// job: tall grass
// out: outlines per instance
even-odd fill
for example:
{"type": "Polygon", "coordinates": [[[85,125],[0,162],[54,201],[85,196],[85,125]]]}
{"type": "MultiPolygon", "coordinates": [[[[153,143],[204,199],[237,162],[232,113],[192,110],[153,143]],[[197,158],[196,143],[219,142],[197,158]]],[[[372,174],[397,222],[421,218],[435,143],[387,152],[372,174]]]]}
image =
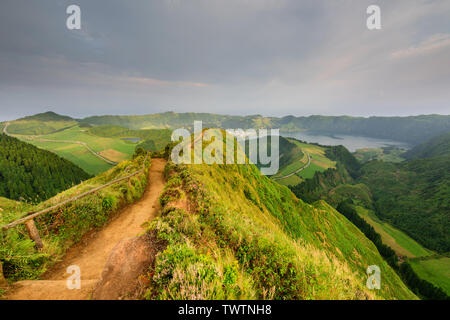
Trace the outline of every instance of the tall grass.
{"type": "Polygon", "coordinates": [[[165,170],[169,180],[160,200],[162,205],[162,215],[153,221],[150,228],[168,246],[157,255],[155,265],[150,268],[148,276],[152,284],[146,295],[147,299],[384,299],[411,299],[416,298],[405,286],[395,273],[384,261],[372,243],[354,226],[345,218],[324,202],[309,205],[296,198],[289,190],[260,175],[259,171],[253,165],[215,165],[175,166],[169,162],[165,170]],[[366,267],[373,264],[379,265],[383,273],[383,284],[381,291],[370,291],[366,286],[366,267]]]}

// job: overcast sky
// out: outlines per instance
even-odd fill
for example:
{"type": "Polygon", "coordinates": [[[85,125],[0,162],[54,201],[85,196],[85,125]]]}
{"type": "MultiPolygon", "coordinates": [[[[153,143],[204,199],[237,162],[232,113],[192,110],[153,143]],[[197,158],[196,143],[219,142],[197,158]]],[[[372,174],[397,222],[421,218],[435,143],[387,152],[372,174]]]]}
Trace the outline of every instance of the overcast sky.
{"type": "Polygon", "coordinates": [[[450,0],[368,0],[141,0],[90,0],[52,1],[0,0],[0,121],[49,110],[77,117],[105,114],[142,114],[168,111],[185,112],[210,112],[226,114],[259,114],[272,116],[321,114],[326,115],[385,115],[450,114],[450,0]],[[66,25],[66,7],[74,3],[81,7],[81,30],[67,30],[66,25]],[[380,5],[382,29],[370,31],[366,28],[367,8],[371,4],[380,5]]]}

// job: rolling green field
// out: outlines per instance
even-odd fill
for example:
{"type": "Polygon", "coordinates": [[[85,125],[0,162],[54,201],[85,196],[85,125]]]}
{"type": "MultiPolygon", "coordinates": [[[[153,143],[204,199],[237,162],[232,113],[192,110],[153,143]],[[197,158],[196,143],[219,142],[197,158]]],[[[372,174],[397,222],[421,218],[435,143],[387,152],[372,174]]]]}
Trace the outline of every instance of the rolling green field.
{"type": "Polygon", "coordinates": [[[77,122],[73,120],[55,121],[26,120],[17,120],[10,123],[8,127],[8,131],[10,134],[31,135],[41,135],[46,134],[67,128],[77,125],[77,122]]]}
{"type": "Polygon", "coordinates": [[[380,220],[373,212],[362,207],[358,206],[356,208],[359,215],[368,223],[374,228],[377,233],[379,233],[382,238],[383,243],[390,247],[399,254],[410,258],[428,256],[434,253],[425,248],[418,243],[407,235],[401,231],[393,227],[389,224],[380,220]]]}
{"type": "Polygon", "coordinates": [[[335,168],[335,162],[328,159],[325,155],[325,148],[318,146],[310,144],[303,143],[297,140],[293,139],[287,139],[291,142],[295,144],[301,148],[304,152],[303,158],[291,164],[282,169],[275,177],[285,176],[290,174],[305,166],[307,164],[308,160],[306,153],[308,153],[310,157],[311,161],[310,165],[296,174],[292,176],[282,179],[277,180],[278,183],[287,186],[292,186],[296,185],[300,183],[305,179],[312,178],[317,170],[322,172],[329,168],[335,168]]]}
{"type": "Polygon", "coordinates": [[[282,185],[287,186],[294,186],[302,182],[304,180],[297,175],[292,175],[292,176],[278,180],[276,180],[276,182],[282,185]]]}
{"type": "Polygon", "coordinates": [[[126,141],[119,138],[109,138],[96,136],[89,133],[86,129],[75,126],[67,129],[50,134],[37,137],[31,136],[17,135],[16,137],[43,149],[51,151],[71,161],[79,166],[87,172],[96,175],[109,169],[113,166],[97,157],[80,144],[63,142],[51,142],[39,141],[39,139],[57,140],[78,141],[86,143],[92,150],[105,158],[115,162],[120,162],[129,159],[135,151],[136,144],[130,141],[126,141]]]}
{"type": "Polygon", "coordinates": [[[40,148],[53,152],[62,157],[72,162],[77,165],[90,174],[96,175],[109,169],[113,166],[109,164],[95,156],[82,146],[78,144],[55,143],[53,142],[41,142],[25,140],[28,142],[40,148]]]}
{"type": "Polygon", "coordinates": [[[134,152],[136,144],[129,141],[126,141],[119,138],[113,138],[101,137],[94,135],[90,134],[87,129],[76,126],[65,130],[40,137],[45,139],[60,140],[70,140],[81,141],[87,143],[91,149],[92,149],[96,152],[101,152],[109,150],[114,150],[123,154],[116,156],[116,159],[112,159],[106,155],[105,157],[114,161],[119,160],[119,161],[128,159],[134,152]]]}
{"type": "Polygon", "coordinates": [[[418,259],[411,259],[409,262],[416,273],[422,278],[427,281],[428,281],[441,288],[450,296],[450,258],[446,257],[442,257],[442,258],[422,260],[418,259]]]}

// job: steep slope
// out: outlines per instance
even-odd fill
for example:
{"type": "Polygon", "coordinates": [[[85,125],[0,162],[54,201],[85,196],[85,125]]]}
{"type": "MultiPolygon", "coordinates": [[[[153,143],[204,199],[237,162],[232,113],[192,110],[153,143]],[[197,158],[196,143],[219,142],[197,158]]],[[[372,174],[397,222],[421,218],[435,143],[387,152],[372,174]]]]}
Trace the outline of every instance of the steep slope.
{"type": "Polygon", "coordinates": [[[38,148],[30,144],[21,141],[15,138],[0,134],[0,195],[15,200],[24,199],[28,201],[42,201],[90,177],[87,173],[80,168],[69,161],[62,158],[50,152],[38,148]]]}
{"type": "Polygon", "coordinates": [[[450,154],[450,131],[448,133],[434,137],[426,142],[417,146],[402,155],[407,159],[418,159],[431,158],[450,154]]]}
{"type": "Polygon", "coordinates": [[[286,188],[261,175],[254,165],[210,165],[176,166],[169,164],[166,171],[170,178],[161,197],[162,215],[153,222],[150,230],[167,243],[167,248],[158,254],[155,265],[150,271],[151,285],[145,297],[160,299],[240,299],[393,299],[411,299],[415,297],[382,258],[373,244],[350,222],[326,203],[321,201],[309,205],[298,199],[286,188]],[[371,265],[380,266],[382,278],[381,290],[370,291],[366,286],[366,268],[371,265]]]}
{"type": "Polygon", "coordinates": [[[397,227],[428,248],[440,252],[450,252],[450,155],[439,157],[408,161],[404,163],[397,164],[372,161],[362,167],[358,181],[367,185],[370,189],[373,197],[377,215],[397,227]]]}

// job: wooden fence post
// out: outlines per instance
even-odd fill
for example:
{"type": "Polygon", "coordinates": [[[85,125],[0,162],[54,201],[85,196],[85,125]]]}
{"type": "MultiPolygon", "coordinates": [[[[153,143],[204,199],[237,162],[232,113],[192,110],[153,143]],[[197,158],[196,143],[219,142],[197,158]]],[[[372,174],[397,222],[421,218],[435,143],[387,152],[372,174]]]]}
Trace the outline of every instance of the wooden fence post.
{"type": "Polygon", "coordinates": [[[8,283],[4,277],[3,273],[3,269],[1,261],[0,263],[0,288],[5,287],[9,286],[8,285],[8,283]]]}
{"type": "Polygon", "coordinates": [[[39,235],[38,229],[37,229],[33,219],[26,221],[25,224],[26,228],[32,240],[34,241],[37,248],[37,249],[41,249],[43,248],[43,244],[41,239],[39,235]]]}

